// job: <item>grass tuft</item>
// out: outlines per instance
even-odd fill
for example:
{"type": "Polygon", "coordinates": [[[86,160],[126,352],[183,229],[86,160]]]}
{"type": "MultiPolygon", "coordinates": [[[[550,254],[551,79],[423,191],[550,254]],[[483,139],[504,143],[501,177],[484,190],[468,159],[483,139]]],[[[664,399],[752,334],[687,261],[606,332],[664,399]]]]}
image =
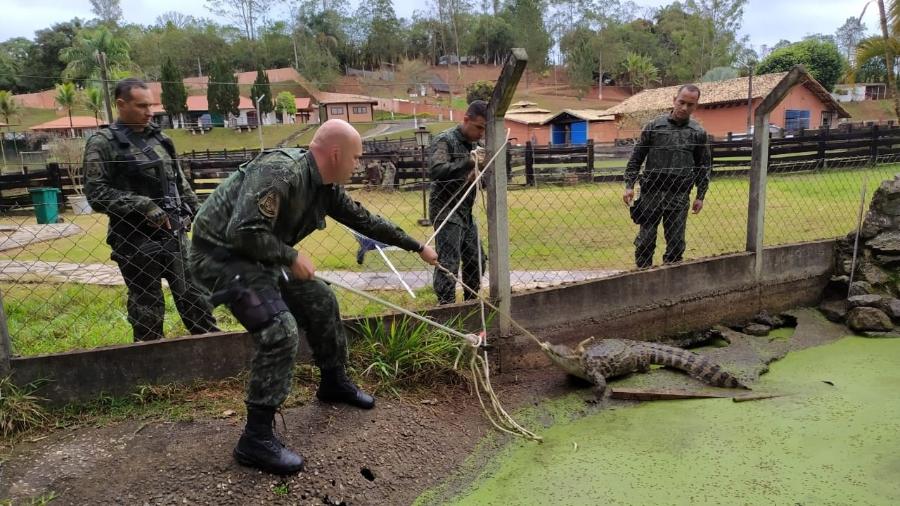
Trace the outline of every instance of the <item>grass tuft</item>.
{"type": "Polygon", "coordinates": [[[45,426],[50,419],[47,413],[40,403],[43,399],[33,394],[40,386],[40,382],[31,383],[22,387],[15,385],[10,376],[0,379],[0,434],[4,438],[9,438],[17,434],[45,426]]]}

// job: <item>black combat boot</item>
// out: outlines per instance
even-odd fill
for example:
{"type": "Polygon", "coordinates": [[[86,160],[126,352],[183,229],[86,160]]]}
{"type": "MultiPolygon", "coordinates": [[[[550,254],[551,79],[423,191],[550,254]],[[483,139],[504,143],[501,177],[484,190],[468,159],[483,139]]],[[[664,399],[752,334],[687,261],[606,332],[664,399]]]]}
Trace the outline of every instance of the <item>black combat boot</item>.
{"type": "Polygon", "coordinates": [[[303,457],[286,448],[273,432],[275,408],[255,407],[248,406],[248,414],[246,427],[238,443],[233,452],[233,456],[239,464],[259,469],[276,475],[287,475],[296,473],[302,470],[304,465],[303,457]]]}
{"type": "Polygon", "coordinates": [[[321,370],[321,379],[319,387],[316,394],[317,398],[326,402],[343,402],[364,409],[370,409],[374,407],[375,403],[375,398],[359,389],[347,376],[343,366],[340,366],[321,370]]]}

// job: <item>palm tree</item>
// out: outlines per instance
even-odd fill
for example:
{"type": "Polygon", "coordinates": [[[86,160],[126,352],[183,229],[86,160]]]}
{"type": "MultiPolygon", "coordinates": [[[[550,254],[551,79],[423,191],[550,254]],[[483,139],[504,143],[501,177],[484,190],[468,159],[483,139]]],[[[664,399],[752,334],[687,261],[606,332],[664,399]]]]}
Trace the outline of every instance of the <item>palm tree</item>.
{"type": "Polygon", "coordinates": [[[900,0],[890,0],[886,10],[884,0],[877,0],[879,9],[882,37],[872,37],[860,43],[857,47],[856,67],[850,70],[851,80],[855,77],[855,73],[868,61],[877,57],[883,57],[887,68],[886,76],[887,86],[886,92],[888,97],[893,97],[895,114],[900,120],[900,98],[895,87],[895,75],[896,55],[900,55],[900,0]]]}
{"type": "Polygon", "coordinates": [[[650,57],[634,53],[629,53],[626,58],[624,63],[625,69],[630,78],[632,85],[638,85],[641,89],[646,89],[654,82],[658,82],[658,70],[652,61],[650,57]]]}
{"type": "Polygon", "coordinates": [[[83,102],[86,108],[94,115],[96,124],[99,126],[99,113],[103,110],[104,106],[102,93],[100,89],[95,87],[92,87],[85,90],[83,97],[83,102]]]}
{"type": "Polygon", "coordinates": [[[67,64],[63,74],[66,78],[79,78],[88,77],[94,79],[99,78],[100,65],[98,59],[98,53],[105,53],[108,66],[113,69],[124,69],[132,66],[129,53],[130,47],[126,41],[115,37],[110,31],[102,27],[92,31],[83,31],[75,40],[72,46],[60,51],[60,60],[67,64]]]}
{"type": "Polygon", "coordinates": [[[56,85],[56,93],[55,100],[57,104],[66,109],[69,119],[71,137],[75,137],[72,115],[72,108],[77,104],[77,91],[74,84],[70,82],[56,85]]]}
{"type": "Polygon", "coordinates": [[[11,92],[4,90],[0,90],[0,115],[2,115],[7,126],[9,125],[10,117],[19,115],[19,106],[13,99],[13,95],[11,92]]]}

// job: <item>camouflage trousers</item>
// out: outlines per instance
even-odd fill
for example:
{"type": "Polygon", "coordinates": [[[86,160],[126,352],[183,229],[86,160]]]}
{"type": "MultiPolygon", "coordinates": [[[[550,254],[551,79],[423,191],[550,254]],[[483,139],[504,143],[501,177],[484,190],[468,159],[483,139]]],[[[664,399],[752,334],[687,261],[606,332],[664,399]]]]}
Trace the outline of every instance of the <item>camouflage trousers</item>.
{"type": "Polygon", "coordinates": [[[240,260],[222,261],[195,247],[192,252],[191,274],[211,292],[216,291],[234,275],[239,275],[244,287],[259,293],[276,293],[289,309],[275,315],[271,323],[263,329],[251,333],[255,345],[246,397],[247,405],[261,407],[279,407],[290,393],[294,365],[298,349],[300,329],[304,331],[317,365],[322,370],[344,365],[347,360],[347,341],[335,294],[326,284],[320,281],[285,280],[281,266],[266,266],[259,263],[240,260]]]}
{"type": "Polygon", "coordinates": [[[663,256],[663,263],[673,263],[681,261],[686,248],[685,238],[687,217],[689,208],[689,193],[655,192],[653,194],[640,196],[652,201],[652,206],[657,212],[653,212],[653,219],[646,224],[642,224],[634,242],[636,267],[641,268],[652,266],[659,225],[662,222],[666,244],[666,250],[663,256]]]}
{"type": "Polygon", "coordinates": [[[212,312],[212,308],[201,290],[184,270],[188,262],[189,243],[184,235],[166,240],[148,240],[139,245],[128,245],[128,251],[115,251],[111,256],[118,264],[128,290],[127,307],[128,320],[132,326],[134,342],[161,339],[164,335],[163,328],[165,305],[161,282],[162,278],[167,280],[177,309],[187,330],[192,334],[201,334],[218,330],[212,312]]]}
{"type": "MultiPolygon", "coordinates": [[[[476,224],[472,221],[465,225],[461,225],[455,222],[448,222],[436,237],[436,248],[440,265],[456,275],[462,270],[461,282],[476,291],[480,289],[481,282],[478,263],[479,259],[484,262],[485,256],[478,242],[476,224]]],[[[442,271],[435,269],[433,284],[439,304],[449,304],[455,302],[456,292],[456,281],[442,271]]],[[[464,288],[464,300],[475,299],[477,294],[464,288]]]]}

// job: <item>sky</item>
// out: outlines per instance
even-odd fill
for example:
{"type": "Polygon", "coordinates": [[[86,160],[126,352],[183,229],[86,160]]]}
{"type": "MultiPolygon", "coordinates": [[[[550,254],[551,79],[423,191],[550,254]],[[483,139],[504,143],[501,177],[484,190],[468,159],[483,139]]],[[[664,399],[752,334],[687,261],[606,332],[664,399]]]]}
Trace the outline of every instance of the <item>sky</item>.
{"type": "MultiPolygon", "coordinates": [[[[801,39],[806,35],[816,33],[832,34],[849,17],[858,17],[868,0],[750,0],[745,10],[741,35],[749,35],[751,44],[756,50],[762,45],[772,46],[783,38],[794,42],[801,39]]],[[[0,0],[0,41],[19,36],[32,38],[35,31],[74,17],[92,18],[89,0],[0,0]]],[[[206,2],[202,0],[121,0],[125,21],[151,25],[159,14],[172,10],[199,17],[208,17],[216,19],[205,6],[206,2]]],[[[414,11],[431,2],[419,0],[394,0],[395,11],[399,17],[410,17],[414,11]]],[[[870,32],[874,32],[878,27],[877,5],[873,3],[867,10],[863,21],[870,32]]],[[[634,0],[639,6],[656,7],[672,3],[672,0],[634,0]]],[[[360,0],[350,0],[355,8],[360,0]]]]}

